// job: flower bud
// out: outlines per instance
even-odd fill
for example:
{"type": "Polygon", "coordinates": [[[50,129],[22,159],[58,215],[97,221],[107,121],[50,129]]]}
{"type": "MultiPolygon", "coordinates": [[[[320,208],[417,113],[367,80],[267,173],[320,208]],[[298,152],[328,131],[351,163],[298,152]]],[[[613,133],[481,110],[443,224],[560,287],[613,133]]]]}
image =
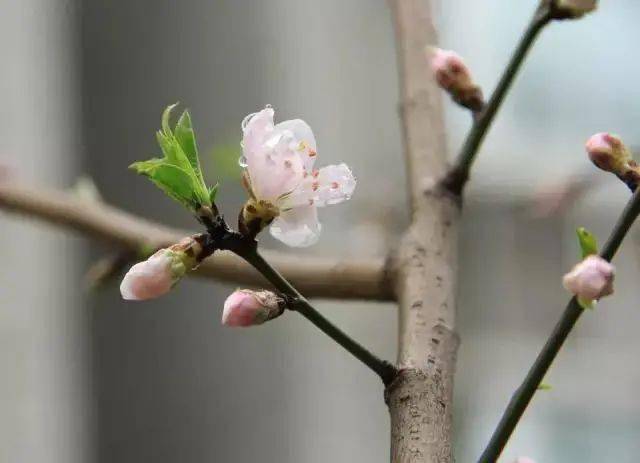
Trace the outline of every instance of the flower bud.
{"type": "Polygon", "coordinates": [[[277,317],[283,313],[285,306],[283,298],[270,291],[254,291],[246,289],[234,291],[225,301],[222,317],[222,324],[231,327],[244,327],[258,325],[277,317]]]}
{"type": "Polygon", "coordinates": [[[429,48],[428,53],[433,74],[439,86],[448,92],[456,103],[475,111],[481,110],[484,105],[482,91],[473,81],[470,71],[462,59],[457,53],[437,48],[429,48]]]}
{"type": "Polygon", "coordinates": [[[631,160],[631,156],[621,139],[608,133],[598,133],[589,138],[585,146],[590,159],[597,167],[603,170],[617,174],[622,174],[631,160]]]}
{"type": "Polygon", "coordinates": [[[515,461],[514,463],[534,463],[536,462],[532,459],[527,457],[518,457],[515,461]]]}
{"type": "Polygon", "coordinates": [[[570,292],[583,301],[589,301],[597,300],[613,293],[613,284],[615,272],[614,266],[599,256],[597,255],[589,255],[583,261],[579,263],[568,273],[563,278],[563,286],[570,292]]]}
{"type": "Polygon", "coordinates": [[[127,300],[144,300],[156,298],[166,293],[190,270],[196,267],[203,256],[203,248],[196,237],[187,237],[171,247],[159,250],[145,261],[135,264],[127,273],[121,282],[120,289],[122,297],[127,300]]]}
{"type": "Polygon", "coordinates": [[[559,19],[577,19],[590,12],[594,11],[597,7],[597,0],[554,0],[555,2],[553,5],[555,17],[559,19]]]}

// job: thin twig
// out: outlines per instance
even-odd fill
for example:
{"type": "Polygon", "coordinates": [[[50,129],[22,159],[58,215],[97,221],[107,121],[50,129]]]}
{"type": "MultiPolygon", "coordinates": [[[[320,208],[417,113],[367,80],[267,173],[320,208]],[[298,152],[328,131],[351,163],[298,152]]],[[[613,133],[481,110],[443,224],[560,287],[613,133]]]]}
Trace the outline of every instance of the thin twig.
{"type": "Polygon", "coordinates": [[[254,246],[243,249],[234,250],[257,270],[281,292],[295,299],[295,303],[291,308],[297,311],[377,374],[385,385],[389,384],[396,375],[396,368],[390,363],[379,358],[340,329],[327,319],[310,304],[298,290],[293,286],[259,253],[254,246]]]}
{"type": "MultiPolygon", "coordinates": [[[[86,201],[70,193],[3,181],[0,184],[0,209],[36,218],[62,227],[80,232],[92,238],[118,246],[117,252],[130,251],[135,255],[144,249],[155,249],[173,244],[193,232],[177,230],[135,216],[101,202],[86,201]]],[[[311,256],[303,257],[269,251],[263,253],[297,288],[309,297],[388,301],[393,299],[392,277],[383,259],[353,259],[343,260],[311,256]]],[[[261,286],[267,281],[241,259],[229,252],[221,252],[202,263],[195,274],[220,281],[249,286],[261,286]]]]}
{"type": "Polygon", "coordinates": [[[468,180],[471,167],[476,155],[485,136],[517,74],[527,54],[540,32],[552,19],[549,7],[544,1],[536,11],[520,40],[491,97],[480,113],[474,113],[474,122],[471,129],[466,138],[456,161],[444,181],[444,186],[455,195],[460,195],[468,180]]]}
{"type": "MultiPolygon", "coordinates": [[[[584,310],[573,297],[569,302],[563,314],[526,376],[520,387],[516,390],[486,448],[479,459],[479,463],[492,463],[497,460],[537,389],[566,339],[584,310]]],[[[600,254],[601,257],[609,261],[612,259],[630,228],[640,213],[640,189],[637,189],[625,208],[600,254]]]]}

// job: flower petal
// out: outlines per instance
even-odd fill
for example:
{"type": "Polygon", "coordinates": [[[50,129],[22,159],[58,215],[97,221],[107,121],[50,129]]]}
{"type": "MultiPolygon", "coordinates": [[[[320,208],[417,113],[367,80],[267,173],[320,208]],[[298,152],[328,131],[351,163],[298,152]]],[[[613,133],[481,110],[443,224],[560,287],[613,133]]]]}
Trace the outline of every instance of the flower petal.
{"type": "Polygon", "coordinates": [[[242,122],[243,139],[241,145],[243,149],[243,156],[247,163],[255,156],[259,155],[261,150],[261,146],[268,137],[273,134],[274,126],[273,120],[274,116],[274,111],[272,107],[268,107],[256,113],[249,114],[242,122]]]}
{"type": "Polygon", "coordinates": [[[307,175],[295,190],[280,201],[280,207],[285,208],[297,207],[310,204],[314,204],[319,207],[339,203],[349,199],[352,195],[356,185],[356,181],[351,171],[345,163],[337,165],[332,165],[324,167],[310,175],[307,175]]]}
{"type": "Polygon", "coordinates": [[[278,123],[275,127],[275,132],[290,131],[296,142],[295,148],[298,152],[303,162],[304,166],[307,171],[311,171],[317,155],[317,147],[315,138],[312,130],[306,122],[300,119],[295,119],[293,120],[289,120],[278,123]]]}
{"type": "Polygon", "coordinates": [[[286,244],[293,247],[306,247],[316,243],[318,240],[322,225],[318,222],[317,209],[314,205],[308,206],[297,207],[283,212],[275,219],[270,228],[272,236],[286,244]]]}
{"type": "Polygon", "coordinates": [[[257,199],[268,201],[275,204],[279,197],[287,194],[294,190],[302,181],[304,177],[304,168],[300,156],[291,147],[293,135],[285,133],[275,133],[260,147],[260,152],[247,159],[247,168],[252,190],[257,199]]]}

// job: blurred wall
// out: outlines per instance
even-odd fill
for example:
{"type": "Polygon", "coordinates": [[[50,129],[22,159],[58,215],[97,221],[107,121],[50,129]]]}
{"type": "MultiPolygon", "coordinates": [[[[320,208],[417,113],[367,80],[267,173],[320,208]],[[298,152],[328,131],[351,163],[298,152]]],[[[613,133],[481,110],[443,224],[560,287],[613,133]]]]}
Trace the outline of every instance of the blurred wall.
{"type": "MultiPolygon", "coordinates": [[[[92,430],[88,397],[86,318],[79,290],[78,242],[66,233],[39,226],[28,221],[0,215],[0,260],[0,344],[0,462],[90,462],[92,430]]],[[[42,0],[0,0],[0,40],[3,44],[0,84],[0,175],[10,175],[28,182],[60,187],[67,187],[77,171],[79,129],[79,98],[76,53],[76,9],[73,2],[42,0]]]]}

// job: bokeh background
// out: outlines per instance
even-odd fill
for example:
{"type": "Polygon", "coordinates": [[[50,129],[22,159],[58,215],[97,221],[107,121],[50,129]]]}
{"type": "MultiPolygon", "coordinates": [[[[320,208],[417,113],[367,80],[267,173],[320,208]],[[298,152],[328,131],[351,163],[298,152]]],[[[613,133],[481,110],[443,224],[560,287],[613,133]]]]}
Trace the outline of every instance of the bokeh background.
{"type": "MultiPolygon", "coordinates": [[[[398,87],[390,12],[384,0],[136,0],[128,2],[49,0],[0,0],[0,37],[3,43],[0,83],[0,161],[17,179],[67,189],[82,175],[91,175],[106,201],[149,218],[182,227],[194,226],[187,214],[126,167],[157,152],[153,135],[165,105],[178,101],[191,108],[208,177],[220,180],[224,212],[234,217],[243,199],[236,160],[241,118],[270,102],[280,120],[302,117],[315,129],[322,164],[346,161],[360,178],[354,198],[347,204],[320,211],[325,230],[319,244],[299,255],[384,256],[406,224],[404,172],[397,107],[398,87]]],[[[233,331],[220,326],[221,304],[232,287],[203,281],[186,281],[165,298],[144,304],[123,303],[115,283],[95,292],[84,289],[83,274],[95,259],[113,252],[77,236],[1,213],[0,217],[0,461],[5,462],[342,462],[387,462],[389,421],[377,378],[294,313],[259,328],[233,331]]],[[[595,131],[610,130],[621,134],[630,145],[638,142],[640,88],[634,82],[640,63],[633,59],[640,34],[636,24],[640,6],[635,0],[602,1],[600,11],[581,21],[553,24],[541,36],[482,149],[468,192],[461,237],[458,327],[462,338],[455,389],[456,457],[460,462],[475,461],[507,402],[562,311],[567,298],[559,278],[578,258],[573,229],[583,224],[604,240],[629,193],[617,180],[594,172],[583,153],[583,141],[595,131]],[[565,185],[581,186],[556,213],[545,211],[565,185]]],[[[640,406],[636,392],[640,383],[637,288],[639,249],[635,231],[618,256],[617,294],[583,317],[546,381],[553,389],[538,394],[505,453],[504,462],[526,453],[541,462],[637,462],[640,449],[640,406]]],[[[488,93],[536,4],[533,0],[435,0],[441,44],[463,54],[488,93]]],[[[395,358],[397,322],[393,304],[317,301],[321,311],[381,356],[395,358]]],[[[453,154],[469,126],[468,115],[447,102],[448,142],[453,154]]],[[[265,246],[283,248],[266,237],[265,246]]]]}

